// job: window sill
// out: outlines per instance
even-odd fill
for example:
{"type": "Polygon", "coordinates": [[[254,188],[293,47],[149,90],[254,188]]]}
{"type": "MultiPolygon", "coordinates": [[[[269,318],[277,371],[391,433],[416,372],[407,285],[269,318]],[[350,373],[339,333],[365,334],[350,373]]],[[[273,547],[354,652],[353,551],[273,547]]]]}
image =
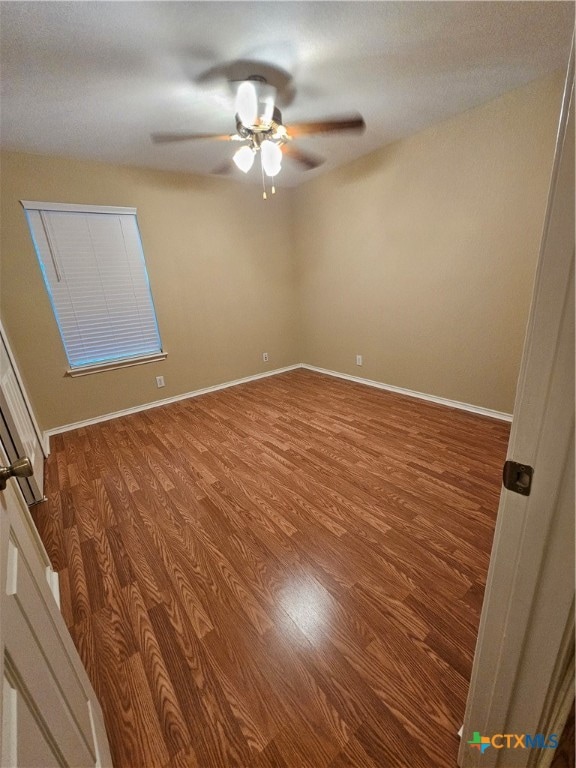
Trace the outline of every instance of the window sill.
{"type": "Polygon", "coordinates": [[[162,352],[156,354],[120,360],[112,361],[105,363],[68,369],[65,376],[74,377],[78,377],[106,371],[114,370],[122,368],[135,366],[158,361],[166,359],[168,353],[162,352]]]}

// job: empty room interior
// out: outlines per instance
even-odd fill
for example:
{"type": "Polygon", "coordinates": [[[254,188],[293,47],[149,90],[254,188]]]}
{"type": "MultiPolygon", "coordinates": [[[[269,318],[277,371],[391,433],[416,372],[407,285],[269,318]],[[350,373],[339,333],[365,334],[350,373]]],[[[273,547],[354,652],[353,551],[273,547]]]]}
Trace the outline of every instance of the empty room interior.
{"type": "Polygon", "coordinates": [[[0,332],[1,544],[2,766],[114,766],[118,768],[462,768],[574,767],[573,320],[574,241],[573,4],[569,2],[0,2],[0,332]]]}

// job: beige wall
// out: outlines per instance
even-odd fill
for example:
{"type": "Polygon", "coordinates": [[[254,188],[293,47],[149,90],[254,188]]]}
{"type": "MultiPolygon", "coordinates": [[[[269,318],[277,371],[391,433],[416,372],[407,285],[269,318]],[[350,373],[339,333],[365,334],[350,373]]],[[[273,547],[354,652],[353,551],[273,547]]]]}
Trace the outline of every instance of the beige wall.
{"type": "Polygon", "coordinates": [[[41,425],[48,429],[301,361],[430,394],[498,410],[511,412],[545,208],[563,80],[557,73],[368,156],[263,203],[257,188],[230,181],[9,152],[1,155],[0,311],[41,425]],[[169,358],[162,362],[72,379],[64,376],[67,364],[19,200],[24,199],[136,207],[163,341],[169,358]],[[167,386],[157,390],[154,377],[164,374],[167,386]],[[354,364],[356,353],[365,356],[361,369],[354,364]],[[270,364],[261,363],[261,352],[270,352],[270,364]]]}
{"type": "Polygon", "coordinates": [[[299,362],[296,327],[295,275],[292,254],[289,192],[282,191],[264,204],[257,187],[243,187],[237,182],[25,154],[3,153],[1,159],[1,196],[0,285],[1,315],[42,429],[46,429],[299,362]],[[163,344],[169,356],[165,361],[77,378],[64,377],[67,364],[19,199],[136,207],[163,344]],[[155,376],[164,375],[167,387],[157,390],[155,376]],[[270,353],[270,363],[262,364],[262,351],[270,353]]]}
{"type": "Polygon", "coordinates": [[[299,187],[294,200],[303,362],[430,394],[511,413],[547,197],[563,81],[560,72],[433,127],[299,187]],[[364,355],[364,367],[355,366],[356,353],[364,355]]]}

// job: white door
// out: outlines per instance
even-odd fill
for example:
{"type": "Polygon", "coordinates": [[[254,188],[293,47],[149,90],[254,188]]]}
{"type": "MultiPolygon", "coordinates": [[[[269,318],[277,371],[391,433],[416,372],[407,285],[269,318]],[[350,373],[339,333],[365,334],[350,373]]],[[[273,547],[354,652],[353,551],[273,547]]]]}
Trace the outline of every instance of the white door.
{"type": "Polygon", "coordinates": [[[26,502],[30,505],[43,499],[43,476],[44,450],[39,430],[26,397],[5,333],[0,324],[0,408],[3,412],[4,419],[0,421],[0,437],[3,441],[10,463],[20,456],[28,456],[35,472],[32,477],[18,481],[26,502]]]}
{"type": "MultiPolygon", "coordinates": [[[[574,277],[574,60],[572,51],[565,92],[546,219],[516,399],[508,455],[511,460],[535,469],[529,496],[503,489],[499,510],[458,762],[464,768],[475,766],[514,768],[549,765],[554,754],[552,734],[560,735],[574,696],[574,277]],[[530,734],[530,741],[518,744],[515,737],[530,734]]],[[[527,484],[527,473],[520,474],[520,486],[527,484]]]]}
{"type": "MultiPolygon", "coordinates": [[[[49,585],[51,570],[47,555],[37,533],[21,492],[14,479],[9,479],[5,490],[0,492],[0,675],[2,682],[0,748],[2,768],[50,768],[54,766],[69,766],[75,768],[112,765],[100,707],[62,617],[49,585]]],[[[6,452],[0,442],[0,464],[6,466],[6,452]]]]}

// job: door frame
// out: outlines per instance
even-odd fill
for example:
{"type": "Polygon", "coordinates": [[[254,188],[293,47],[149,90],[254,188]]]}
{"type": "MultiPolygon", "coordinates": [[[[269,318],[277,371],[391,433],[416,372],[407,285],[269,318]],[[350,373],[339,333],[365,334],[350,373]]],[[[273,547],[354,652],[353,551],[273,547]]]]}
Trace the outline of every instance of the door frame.
{"type": "Polygon", "coordinates": [[[5,331],[0,321],[0,409],[2,418],[0,418],[0,435],[10,464],[27,455],[32,465],[32,475],[17,479],[27,504],[31,506],[45,500],[44,489],[44,465],[48,453],[32,408],[5,331]]]}
{"type": "Polygon", "coordinates": [[[27,410],[39,443],[45,458],[49,457],[50,449],[49,437],[42,432],[39,426],[25,387],[13,352],[6,332],[1,320],[0,321],[0,336],[5,346],[27,410]]]}

